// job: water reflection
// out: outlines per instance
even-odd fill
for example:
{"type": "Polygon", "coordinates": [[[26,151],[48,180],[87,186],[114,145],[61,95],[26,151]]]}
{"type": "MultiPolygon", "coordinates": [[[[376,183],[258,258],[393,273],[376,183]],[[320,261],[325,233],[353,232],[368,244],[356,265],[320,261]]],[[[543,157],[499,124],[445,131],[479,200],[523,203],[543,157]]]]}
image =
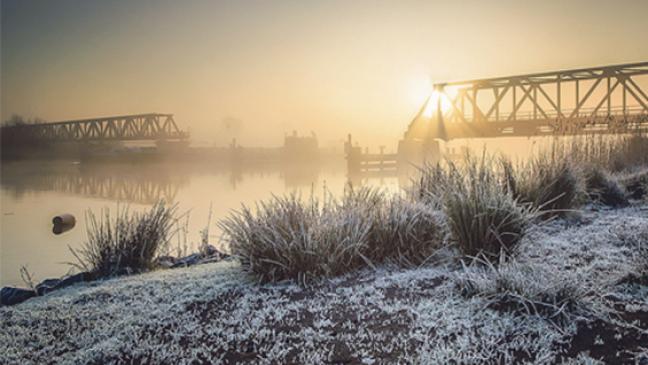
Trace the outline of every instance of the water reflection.
{"type": "MultiPolygon", "coordinates": [[[[8,162],[2,164],[1,185],[15,199],[20,199],[26,194],[36,192],[53,191],[76,196],[148,205],[163,199],[168,202],[177,202],[178,192],[189,184],[192,175],[227,175],[231,189],[236,190],[247,179],[261,179],[276,174],[283,180],[287,189],[308,187],[318,180],[323,169],[329,174],[331,170],[344,174],[343,163],[325,165],[315,164],[272,164],[252,166],[239,166],[235,167],[169,163],[149,164],[82,164],[74,162],[8,162]]],[[[365,184],[367,179],[353,179],[354,184],[365,184]]]]}

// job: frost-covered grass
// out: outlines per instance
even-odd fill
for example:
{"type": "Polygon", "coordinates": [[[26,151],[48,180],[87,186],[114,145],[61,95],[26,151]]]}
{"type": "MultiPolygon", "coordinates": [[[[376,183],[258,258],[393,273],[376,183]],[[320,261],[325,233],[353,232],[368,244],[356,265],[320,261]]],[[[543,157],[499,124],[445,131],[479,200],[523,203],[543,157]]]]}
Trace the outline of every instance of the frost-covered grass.
{"type": "Polygon", "coordinates": [[[550,272],[541,264],[521,263],[514,260],[496,266],[487,261],[482,265],[467,266],[455,276],[458,286],[466,296],[480,296],[490,301],[489,307],[532,315],[538,315],[557,323],[572,320],[587,312],[583,300],[587,293],[585,288],[573,277],[560,272],[550,272]]]}
{"type": "Polygon", "coordinates": [[[601,203],[608,206],[617,207],[627,205],[628,201],[627,194],[624,187],[607,171],[599,165],[590,165],[585,168],[585,181],[587,193],[589,197],[592,201],[601,203]]]}
{"type": "Polygon", "coordinates": [[[70,250],[78,260],[74,265],[99,277],[105,277],[132,272],[140,272],[151,269],[153,265],[153,261],[167,246],[174,220],[175,206],[168,207],[164,202],[158,202],[148,212],[140,213],[133,213],[125,209],[118,210],[115,216],[111,217],[109,210],[105,210],[102,217],[98,218],[90,211],[87,215],[88,222],[87,239],[80,250],[70,250]]]}
{"type": "Polygon", "coordinates": [[[638,131],[626,134],[607,135],[601,134],[577,136],[566,139],[559,137],[552,145],[552,153],[567,157],[581,165],[589,165],[594,164],[613,172],[618,172],[635,169],[638,166],[648,166],[648,136],[638,131]]]}
{"type": "Polygon", "coordinates": [[[313,196],[306,200],[295,194],[283,197],[275,197],[269,201],[259,203],[254,211],[245,206],[239,211],[219,223],[232,253],[241,260],[242,265],[262,281],[278,281],[286,279],[294,279],[301,283],[305,283],[315,278],[339,275],[362,266],[362,257],[358,254],[366,250],[368,232],[371,227],[371,222],[363,213],[374,205],[380,204],[378,194],[368,190],[363,192],[365,205],[361,207],[349,199],[341,203],[331,198],[325,198],[321,201],[313,196]]]}
{"type": "Polygon", "coordinates": [[[632,198],[641,200],[648,201],[648,165],[645,168],[630,172],[619,174],[617,179],[621,185],[622,185],[632,198]]]}
{"type": "Polygon", "coordinates": [[[447,171],[440,201],[448,220],[453,241],[465,255],[472,256],[483,255],[490,258],[499,256],[502,251],[508,252],[512,250],[524,235],[534,216],[532,210],[528,207],[518,203],[509,189],[502,185],[501,177],[493,169],[493,163],[488,157],[484,156],[479,160],[468,157],[462,166],[450,163],[447,171]]]}
{"type": "MultiPolygon", "coordinates": [[[[646,140],[642,135],[618,138],[573,140],[567,144],[555,143],[550,151],[544,151],[525,162],[513,163],[505,159],[496,161],[484,153],[479,159],[468,155],[461,161],[450,161],[422,167],[407,199],[389,196],[382,192],[365,188],[348,188],[341,200],[331,197],[303,199],[297,195],[278,197],[258,204],[255,209],[244,207],[219,223],[233,255],[241,259],[244,268],[255,275],[263,282],[291,279],[304,284],[316,279],[341,275],[359,269],[389,262],[407,266],[416,265],[429,261],[449,242],[453,243],[467,256],[499,257],[502,250],[509,252],[513,250],[535,218],[563,217],[576,211],[589,200],[612,206],[622,206],[628,203],[624,189],[606,170],[614,160],[641,150],[646,140]],[[445,239],[446,226],[450,240],[445,239]]],[[[642,174],[624,179],[624,186],[639,186],[632,191],[645,190],[642,174]]]]}
{"type": "Polygon", "coordinates": [[[630,274],[640,281],[648,285],[648,224],[640,227],[627,227],[625,226],[617,228],[616,233],[625,244],[633,248],[633,257],[632,261],[634,269],[630,274]]]}
{"type": "Polygon", "coordinates": [[[366,188],[355,189],[349,186],[341,199],[335,199],[329,195],[320,200],[313,195],[307,200],[295,194],[283,197],[275,197],[269,201],[259,203],[254,211],[246,206],[220,223],[225,239],[234,255],[240,259],[244,268],[256,276],[263,282],[293,279],[302,284],[324,277],[332,277],[365,267],[371,267],[386,262],[400,264],[405,266],[422,264],[430,259],[442,247],[445,233],[444,221],[442,215],[429,206],[408,201],[400,197],[389,197],[379,190],[366,188]]]}
{"type": "Polygon", "coordinates": [[[648,287],[621,281],[636,269],[635,257],[642,227],[648,227],[647,206],[635,206],[614,210],[585,210],[580,221],[555,220],[532,228],[518,245],[516,259],[490,269],[486,266],[436,265],[403,270],[392,266],[352,273],[304,287],[289,282],[257,285],[235,260],[188,268],[155,272],[79,285],[36,298],[17,306],[0,308],[0,364],[58,363],[138,363],[179,364],[197,362],[226,363],[417,363],[428,364],[451,363],[593,363],[607,347],[613,352],[606,359],[630,362],[648,356],[646,345],[632,345],[639,334],[648,331],[648,325],[625,318],[628,313],[638,316],[648,314],[648,287]],[[516,303],[551,303],[550,310],[525,310],[523,305],[509,305],[513,295],[525,298],[516,303]],[[606,323],[601,338],[585,330],[587,324],[606,323]],[[476,291],[467,296],[458,280],[471,281],[476,291]],[[611,300],[624,303],[622,316],[611,300]],[[578,347],[590,339],[595,344],[590,348],[578,347]],[[568,315],[569,320],[556,320],[553,314],[568,315]],[[632,354],[615,349],[625,345],[632,354]],[[633,332],[625,338],[621,328],[633,332]],[[564,292],[575,284],[579,290],[564,292]]]}
{"type": "Polygon", "coordinates": [[[569,159],[561,155],[542,153],[516,168],[513,178],[515,180],[513,193],[520,201],[530,203],[543,212],[542,216],[546,218],[558,215],[564,215],[578,208],[583,201],[585,193],[584,179],[581,170],[569,159]]]}

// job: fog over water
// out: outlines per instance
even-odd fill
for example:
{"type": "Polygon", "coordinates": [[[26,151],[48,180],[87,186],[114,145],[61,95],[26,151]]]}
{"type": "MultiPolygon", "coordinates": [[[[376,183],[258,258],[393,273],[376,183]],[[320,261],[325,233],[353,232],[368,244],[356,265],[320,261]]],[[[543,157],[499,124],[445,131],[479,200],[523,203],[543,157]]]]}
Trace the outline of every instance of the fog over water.
{"type": "MultiPolygon", "coordinates": [[[[244,204],[249,206],[277,195],[296,192],[308,197],[311,193],[320,198],[325,190],[339,197],[347,184],[373,186],[395,193],[402,192],[409,184],[414,167],[397,174],[349,179],[345,160],[341,155],[316,163],[277,163],[248,166],[182,162],[139,163],[56,161],[7,161],[2,163],[0,193],[2,212],[0,243],[0,285],[23,285],[19,271],[24,264],[39,279],[63,275],[71,268],[65,262],[73,262],[74,258],[68,247],[79,248],[86,237],[85,215],[89,210],[97,214],[107,208],[113,215],[118,208],[134,211],[145,210],[161,199],[178,205],[178,214],[183,216],[178,228],[188,234],[176,235],[169,246],[174,254],[180,249],[186,249],[187,253],[195,251],[200,241],[200,231],[206,227],[211,205],[210,243],[220,247],[220,234],[216,222],[244,204]],[[72,213],[77,219],[76,227],[59,235],[52,234],[52,217],[63,213],[72,213]]],[[[487,148],[489,152],[506,154],[515,158],[524,158],[547,142],[546,138],[503,138],[487,140],[458,140],[443,144],[445,152],[459,154],[467,147],[475,154],[487,148]]]]}

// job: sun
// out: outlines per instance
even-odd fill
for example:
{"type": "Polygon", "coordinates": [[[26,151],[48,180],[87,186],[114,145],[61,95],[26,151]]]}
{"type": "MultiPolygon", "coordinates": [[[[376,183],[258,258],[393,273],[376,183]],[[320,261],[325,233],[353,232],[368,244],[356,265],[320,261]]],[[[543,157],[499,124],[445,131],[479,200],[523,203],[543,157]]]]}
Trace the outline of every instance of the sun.
{"type": "Polygon", "coordinates": [[[435,88],[431,94],[427,101],[424,111],[423,115],[428,118],[433,117],[437,111],[440,106],[442,114],[448,113],[452,108],[452,101],[456,95],[456,92],[450,89],[444,89],[441,91],[435,88]]]}

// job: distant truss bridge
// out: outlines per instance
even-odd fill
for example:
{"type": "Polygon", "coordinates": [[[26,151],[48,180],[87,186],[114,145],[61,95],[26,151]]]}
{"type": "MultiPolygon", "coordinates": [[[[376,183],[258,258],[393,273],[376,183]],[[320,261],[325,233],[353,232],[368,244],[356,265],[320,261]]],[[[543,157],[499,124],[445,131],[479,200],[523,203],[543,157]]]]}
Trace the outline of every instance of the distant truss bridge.
{"type": "Polygon", "coordinates": [[[19,139],[52,142],[78,142],[101,141],[130,141],[159,140],[180,140],[188,138],[188,134],[178,128],[172,114],[149,113],[149,114],[126,115],[42,123],[38,124],[27,124],[8,127],[4,127],[3,134],[9,134],[19,139]]]}

